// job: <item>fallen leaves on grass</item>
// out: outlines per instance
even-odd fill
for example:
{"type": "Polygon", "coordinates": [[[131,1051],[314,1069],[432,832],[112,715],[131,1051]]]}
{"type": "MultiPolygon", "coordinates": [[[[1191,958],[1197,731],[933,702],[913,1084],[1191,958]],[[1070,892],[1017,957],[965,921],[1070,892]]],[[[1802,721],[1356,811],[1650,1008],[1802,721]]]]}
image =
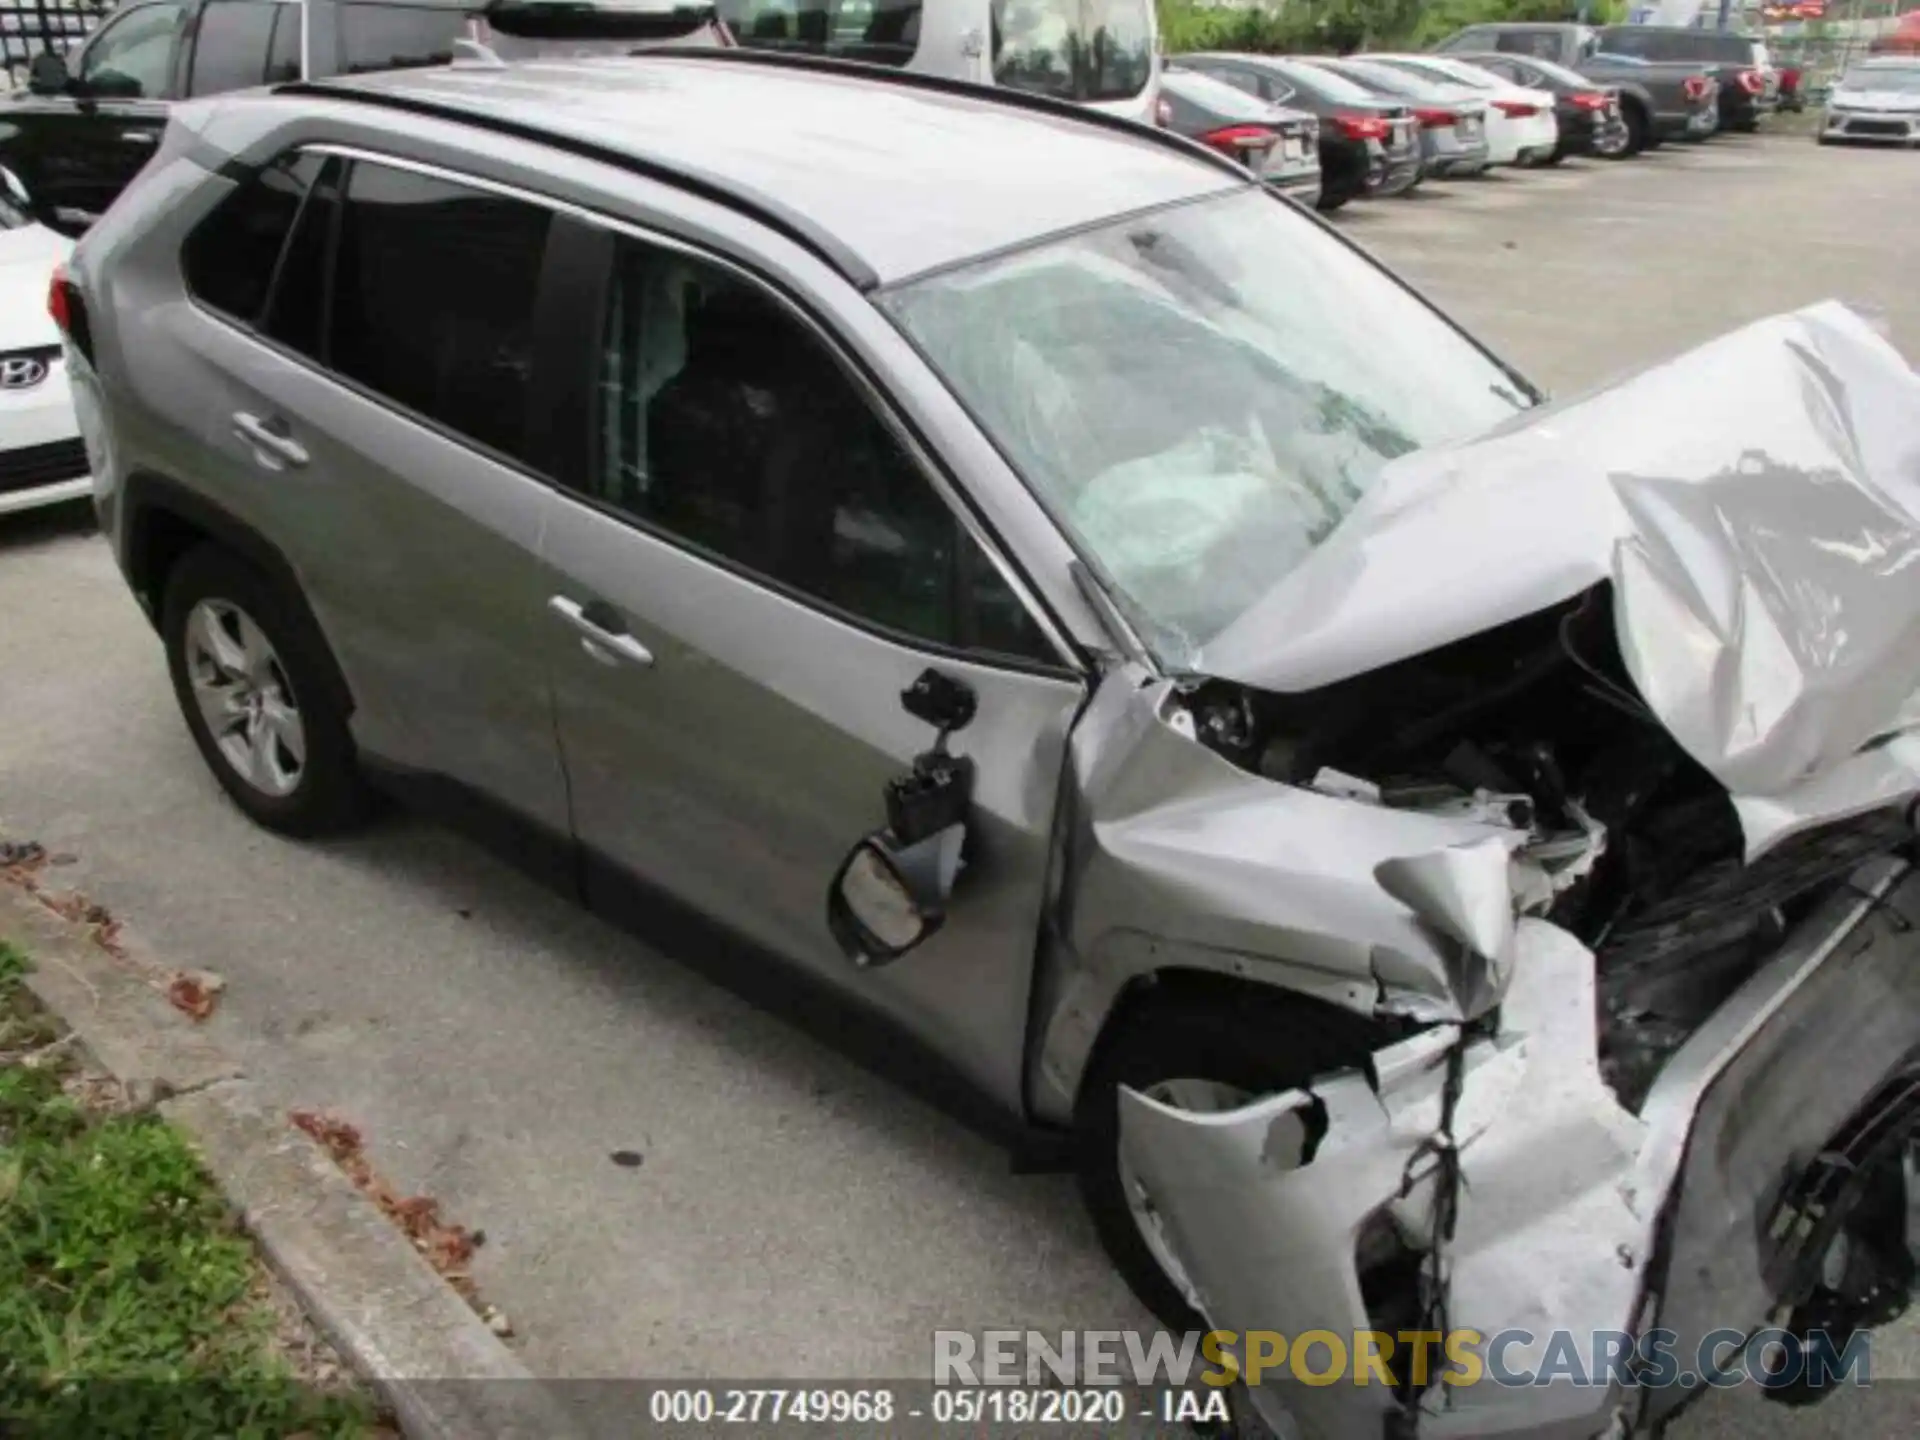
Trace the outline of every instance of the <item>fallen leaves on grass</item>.
{"type": "Polygon", "coordinates": [[[320,1145],[354,1185],[406,1234],[413,1245],[464,1299],[491,1324],[505,1317],[481,1302],[468,1268],[481,1239],[480,1233],[442,1219],[438,1201],[426,1195],[404,1195],[376,1171],[366,1154],[364,1138],[357,1127],[333,1114],[296,1109],[288,1114],[292,1125],[320,1145]]]}

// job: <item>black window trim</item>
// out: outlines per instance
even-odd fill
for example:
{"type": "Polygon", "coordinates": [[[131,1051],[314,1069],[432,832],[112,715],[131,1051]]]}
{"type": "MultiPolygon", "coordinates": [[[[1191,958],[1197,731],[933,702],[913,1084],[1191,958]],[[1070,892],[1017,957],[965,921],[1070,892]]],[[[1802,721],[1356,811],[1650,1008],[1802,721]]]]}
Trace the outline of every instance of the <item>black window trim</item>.
{"type": "MultiPolygon", "coordinates": [[[[354,163],[384,165],[542,207],[556,218],[548,233],[533,318],[534,343],[561,329],[578,340],[582,329],[553,319],[555,268],[545,263],[570,223],[680,252],[724,270],[766,293],[814,334],[896,440],[960,528],[981,550],[1062,662],[1056,665],[999,651],[959,648],[888,627],[697,544],[599,498],[526,460],[503,453],[335,370],[330,363],[277,341],[261,328],[272,291],[257,316],[245,320],[202,302],[181,276],[182,290],[195,310],[359,396],[583,505],[818,612],[895,644],[985,667],[1060,678],[1088,679],[1097,670],[986,521],[871,372],[806,305],[779,284],[728,257],[647,226],[486,177],[359,145],[317,139],[291,141],[234,179],[249,184],[263,169],[293,154],[316,153],[340,158],[347,165],[340,182],[343,201],[354,163]]],[[[585,448],[568,459],[563,438],[551,457],[560,469],[591,464],[598,454],[597,414],[590,405],[585,431],[576,430],[573,444],[585,448]]],[[[547,400],[541,378],[547,367],[536,362],[524,433],[530,450],[542,432],[536,421],[536,400],[547,400]]],[[[579,347],[590,360],[598,359],[598,310],[586,330],[596,341],[579,347]]],[[[607,245],[595,294],[601,296],[610,277],[613,246],[607,245]]],[[[329,268],[322,337],[330,335],[333,277],[329,268]]],[[[275,262],[274,284],[295,228],[291,224],[275,262]]],[[[328,257],[336,253],[339,216],[337,209],[328,257]]],[[[294,218],[296,226],[313,188],[309,184],[294,218]]],[[[214,213],[212,209],[188,230],[189,236],[214,213]]]]}

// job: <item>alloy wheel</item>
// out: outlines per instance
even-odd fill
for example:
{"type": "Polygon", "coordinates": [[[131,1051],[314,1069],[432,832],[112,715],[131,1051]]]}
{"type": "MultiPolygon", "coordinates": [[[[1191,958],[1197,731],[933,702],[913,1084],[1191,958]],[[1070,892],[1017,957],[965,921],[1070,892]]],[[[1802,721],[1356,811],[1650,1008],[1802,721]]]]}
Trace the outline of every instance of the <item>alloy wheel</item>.
{"type": "Polygon", "coordinates": [[[235,603],[209,597],[196,603],[188,615],[183,639],[188,677],[203,721],[221,756],[240,779],[266,796],[283,799],[299,786],[306,764],[306,734],[296,697],[277,653],[258,623],[235,603]]]}

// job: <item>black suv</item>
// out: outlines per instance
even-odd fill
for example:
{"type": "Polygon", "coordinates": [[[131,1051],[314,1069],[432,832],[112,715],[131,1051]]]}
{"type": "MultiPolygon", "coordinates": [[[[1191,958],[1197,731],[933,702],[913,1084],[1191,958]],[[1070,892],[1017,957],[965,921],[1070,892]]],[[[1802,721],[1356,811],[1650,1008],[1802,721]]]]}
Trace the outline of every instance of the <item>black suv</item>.
{"type": "Polygon", "coordinates": [[[1761,116],[1778,108],[1777,76],[1766,62],[1762,43],[1750,36],[1733,31],[1647,25],[1606,26],[1597,32],[1599,52],[1655,61],[1690,61],[1712,66],[1720,83],[1718,129],[1757,130],[1761,116]]]}
{"type": "Polygon", "coordinates": [[[449,62],[460,38],[483,39],[515,57],[556,47],[573,53],[603,43],[680,39],[713,20],[711,5],[643,13],[586,3],[547,4],[537,0],[128,0],[108,15],[72,57],[48,53],[35,57],[28,89],[0,99],[0,163],[22,179],[38,219],[70,236],[84,230],[134,178],[154,152],[173,101],[270,84],[449,62]]]}

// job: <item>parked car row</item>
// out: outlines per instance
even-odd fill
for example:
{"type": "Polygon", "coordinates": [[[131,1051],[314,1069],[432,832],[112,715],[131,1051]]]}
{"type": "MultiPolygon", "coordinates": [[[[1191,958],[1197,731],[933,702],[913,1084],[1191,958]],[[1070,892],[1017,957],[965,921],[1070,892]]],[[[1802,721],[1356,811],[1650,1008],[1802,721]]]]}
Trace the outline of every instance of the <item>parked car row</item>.
{"type": "Polygon", "coordinates": [[[1532,61],[1550,61],[1617,88],[1635,148],[1730,129],[1752,131],[1779,105],[1780,78],[1763,41],[1735,32],[1674,26],[1634,25],[1595,27],[1579,24],[1511,23],[1468,26],[1433,47],[1442,54],[1505,55],[1532,61]]]}
{"type": "Polygon", "coordinates": [[[1515,24],[1470,26],[1426,53],[1363,53],[1338,57],[1200,52],[1174,56],[1161,76],[1160,123],[1242,160],[1295,198],[1306,199],[1315,179],[1296,156],[1302,127],[1311,127],[1319,164],[1317,207],[1330,212],[1357,198],[1402,195],[1428,177],[1470,176],[1498,166],[1552,166],[1575,154],[1624,159],[1672,140],[1703,140],[1722,129],[1750,129],[1777,103],[1779,80],[1758,43],[1719,32],[1688,31],[1670,45],[1669,27],[1515,24]]]}

